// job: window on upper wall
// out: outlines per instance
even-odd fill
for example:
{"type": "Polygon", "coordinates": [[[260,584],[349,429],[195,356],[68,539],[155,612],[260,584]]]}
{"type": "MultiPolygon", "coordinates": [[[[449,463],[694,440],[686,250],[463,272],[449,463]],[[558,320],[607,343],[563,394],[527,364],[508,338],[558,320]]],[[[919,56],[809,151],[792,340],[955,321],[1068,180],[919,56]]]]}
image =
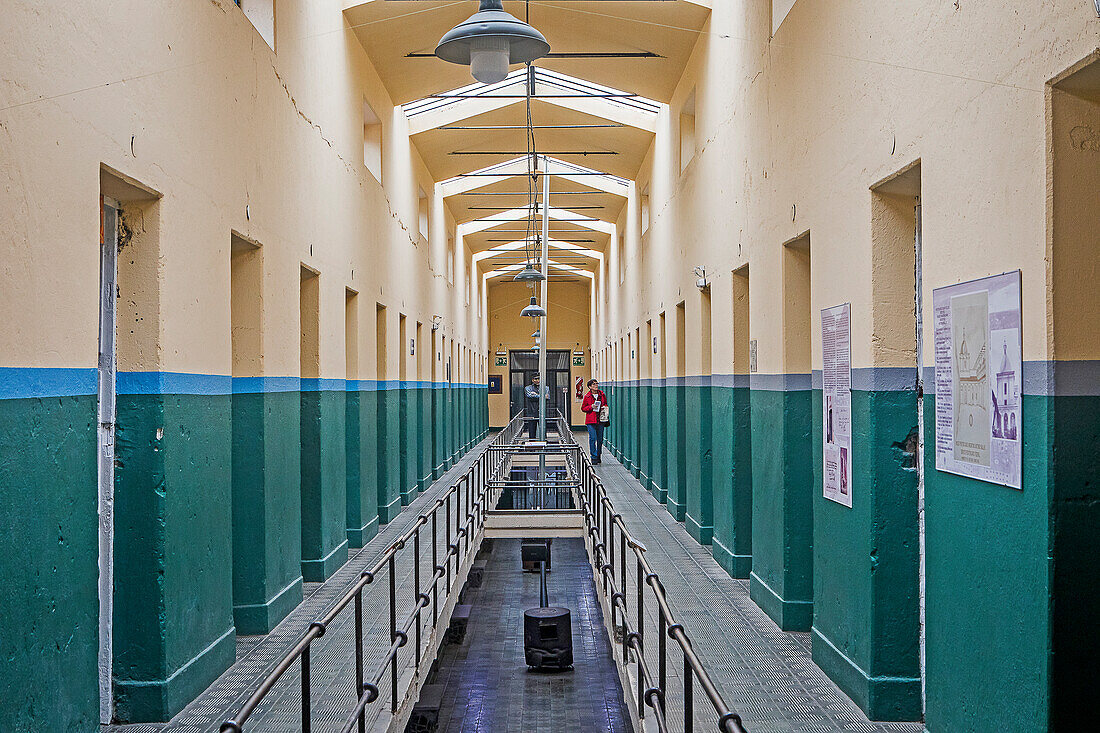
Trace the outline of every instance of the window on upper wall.
{"type": "Polygon", "coordinates": [[[235,4],[240,8],[270,48],[275,51],[275,0],[235,0],[235,4]]]}
{"type": "Polygon", "coordinates": [[[618,277],[620,285],[624,284],[625,280],[626,265],[625,258],[625,236],[620,234],[618,242],[617,260],[618,268],[618,277]]]}
{"type": "Polygon", "coordinates": [[[644,236],[650,227],[651,217],[649,188],[648,184],[641,192],[639,199],[641,222],[641,232],[644,236]]]}
{"type": "Polygon", "coordinates": [[[448,237],[445,267],[445,273],[448,284],[453,285],[454,281],[455,263],[455,246],[453,235],[448,237]]]}
{"type": "Polygon", "coordinates": [[[681,108],[680,121],[680,169],[682,173],[695,157],[697,150],[696,127],[696,93],[694,88],[681,108]]]}
{"type": "Polygon", "coordinates": [[[380,119],[366,99],[363,99],[363,149],[364,165],[377,182],[382,183],[382,125],[380,119]]]}
{"type": "Polygon", "coordinates": [[[418,225],[420,238],[423,243],[427,244],[429,235],[429,199],[422,187],[418,187],[418,225]]]}

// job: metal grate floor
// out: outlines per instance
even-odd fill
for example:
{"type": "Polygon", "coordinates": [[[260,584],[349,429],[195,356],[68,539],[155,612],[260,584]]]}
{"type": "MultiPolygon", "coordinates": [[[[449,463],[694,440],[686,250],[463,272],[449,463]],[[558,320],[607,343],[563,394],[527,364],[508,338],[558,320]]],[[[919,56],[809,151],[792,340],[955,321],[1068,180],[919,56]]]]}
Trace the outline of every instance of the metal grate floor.
{"type": "MultiPolygon", "coordinates": [[[[733,579],[716,563],[707,547],[699,545],[653,496],[611,455],[605,454],[598,471],[609,497],[635,537],[645,545],[647,559],[663,583],[678,621],[683,624],[695,649],[728,704],[741,715],[750,733],[823,733],[835,731],[865,731],[869,733],[918,733],[925,728],[919,723],[874,723],[811,661],[809,633],[783,633],[749,597],[748,581],[733,579]]],[[[682,659],[676,644],[668,644],[670,677],[669,709],[670,729],[682,729],[682,659]]],[[[695,685],[695,730],[716,730],[717,717],[699,686],[695,685]]],[[[644,644],[646,660],[656,669],[656,644],[644,644]]],[[[656,628],[655,603],[648,607],[647,633],[656,628]]],[[[628,570],[628,597],[633,599],[636,587],[633,570],[628,570]]]]}
{"type": "MultiPolygon", "coordinates": [[[[478,445],[388,524],[361,550],[351,550],[349,561],[324,583],[305,583],[303,602],[266,636],[237,637],[237,662],[168,723],[106,726],[102,733],[211,733],[217,731],[222,722],[232,717],[259,683],[300,638],[311,622],[321,617],[358,578],[361,572],[373,565],[394,540],[410,528],[420,514],[458,479],[481,453],[482,445],[478,445]]],[[[354,674],[353,617],[348,610],[312,645],[313,731],[323,733],[337,730],[346,718],[354,699],[354,674]]],[[[298,733],[301,729],[301,689],[300,665],[296,663],[286,672],[247,723],[246,730],[261,733],[298,733]]],[[[389,645],[388,577],[383,569],[375,582],[376,587],[364,594],[364,645],[367,669],[371,669],[389,645]]],[[[398,618],[405,618],[413,605],[413,564],[408,551],[397,554],[398,618]]],[[[430,525],[422,531],[421,579],[431,578],[430,525]]],[[[385,707],[388,711],[389,685],[382,685],[381,698],[368,707],[370,721],[385,707]]],[[[403,665],[411,666],[412,640],[399,657],[403,665]]],[[[436,540],[442,557],[446,551],[442,523],[436,540]]],[[[447,591],[440,581],[439,597],[441,607],[447,591]]]]}
{"type": "Polygon", "coordinates": [[[491,733],[495,731],[562,731],[627,733],[632,727],[605,626],[583,539],[554,539],[552,571],[547,575],[549,604],[571,610],[574,668],[566,671],[538,672],[528,670],[524,658],[524,610],[539,607],[539,574],[521,572],[520,539],[496,539],[483,548],[487,561],[482,588],[468,590],[464,601],[473,607],[464,643],[443,645],[431,683],[443,686],[437,733],[491,733]]]}

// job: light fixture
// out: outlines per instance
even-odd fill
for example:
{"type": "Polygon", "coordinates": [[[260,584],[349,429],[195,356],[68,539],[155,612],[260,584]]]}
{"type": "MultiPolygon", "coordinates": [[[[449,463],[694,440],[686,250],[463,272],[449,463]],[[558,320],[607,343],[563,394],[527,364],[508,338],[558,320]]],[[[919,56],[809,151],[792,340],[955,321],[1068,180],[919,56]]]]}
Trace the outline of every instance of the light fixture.
{"type": "Polygon", "coordinates": [[[550,47],[544,36],[531,26],[504,11],[502,0],[480,0],[479,11],[443,36],[434,52],[437,57],[451,63],[471,66],[472,74],[477,81],[487,84],[503,81],[507,77],[509,64],[530,63],[550,52],[550,47]]]}
{"type": "Polygon", "coordinates": [[[540,270],[534,267],[533,263],[528,263],[525,268],[514,277],[514,281],[535,283],[534,282],[542,282],[545,279],[540,270]]]}
{"type": "Polygon", "coordinates": [[[432,332],[438,331],[442,323],[443,318],[442,315],[433,315],[431,319],[432,323],[431,328],[432,332]]]}
{"type": "Polygon", "coordinates": [[[536,329],[531,335],[531,337],[537,339],[541,338],[541,331],[540,329],[536,329]]]}
{"type": "Polygon", "coordinates": [[[709,290],[710,284],[706,277],[705,267],[700,266],[693,269],[697,278],[696,285],[701,291],[709,290]]]}
{"type": "Polygon", "coordinates": [[[546,311],[544,308],[537,304],[537,299],[533,295],[530,305],[526,306],[521,312],[521,316],[528,317],[537,318],[546,316],[546,311]]]}

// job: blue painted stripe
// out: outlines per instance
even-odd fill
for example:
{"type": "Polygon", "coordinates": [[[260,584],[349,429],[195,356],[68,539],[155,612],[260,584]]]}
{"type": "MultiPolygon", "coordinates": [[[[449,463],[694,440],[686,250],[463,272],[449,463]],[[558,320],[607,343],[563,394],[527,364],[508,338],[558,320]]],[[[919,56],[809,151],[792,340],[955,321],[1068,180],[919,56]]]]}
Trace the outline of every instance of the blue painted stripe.
{"type": "MultiPolygon", "coordinates": [[[[1050,362],[1042,360],[1023,361],[1023,393],[1031,396],[1100,397],[1100,360],[1081,360],[1050,362]]],[[[814,370],[811,375],[793,374],[713,375],[709,377],[672,377],[664,379],[622,380],[605,381],[601,384],[606,388],[644,386],[665,387],[682,385],[736,387],[749,386],[753,389],[768,391],[796,391],[822,388],[822,370],[814,370]]],[[[859,391],[909,391],[915,388],[916,369],[907,367],[865,367],[852,369],[852,389],[859,391]]],[[[925,393],[935,394],[935,367],[926,365],[923,369],[925,393]]]]}
{"type": "MultiPolygon", "coordinates": [[[[213,396],[237,394],[279,393],[303,391],[369,391],[411,389],[466,389],[487,390],[487,384],[457,382],[352,380],[336,379],[303,379],[287,376],[243,377],[175,372],[136,371],[117,373],[116,392],[121,395],[149,395],[172,394],[213,396]]],[[[94,368],[62,368],[0,367],[0,399],[35,399],[55,397],[96,395],[98,390],[98,370],[94,368]]]]}
{"type": "Polygon", "coordinates": [[[759,391],[781,391],[785,392],[806,391],[812,389],[812,375],[808,373],[800,374],[763,374],[755,373],[750,375],[750,388],[759,391]]]}
{"type": "Polygon", "coordinates": [[[251,394],[297,392],[301,390],[301,380],[297,377],[233,377],[232,382],[233,394],[251,394]]]}
{"type": "Polygon", "coordinates": [[[232,377],[223,375],[210,375],[170,372],[121,372],[117,375],[116,392],[121,395],[146,395],[169,394],[198,395],[228,395],[232,393],[232,377]]]}
{"type": "MultiPolygon", "coordinates": [[[[865,367],[851,369],[851,387],[853,391],[875,391],[879,392],[902,391],[914,391],[916,387],[917,371],[915,367],[865,367]]],[[[822,389],[822,370],[814,370],[812,374],[812,388],[816,390],[822,389]]]]}
{"type": "Polygon", "coordinates": [[[97,394],[98,369],[94,368],[42,368],[0,367],[0,399],[28,399],[52,397],[84,396],[97,394]]]}
{"type": "Polygon", "coordinates": [[[345,391],[347,385],[346,380],[342,379],[312,378],[304,378],[300,380],[301,382],[301,391],[306,392],[328,392],[337,391],[341,392],[345,391]]]}

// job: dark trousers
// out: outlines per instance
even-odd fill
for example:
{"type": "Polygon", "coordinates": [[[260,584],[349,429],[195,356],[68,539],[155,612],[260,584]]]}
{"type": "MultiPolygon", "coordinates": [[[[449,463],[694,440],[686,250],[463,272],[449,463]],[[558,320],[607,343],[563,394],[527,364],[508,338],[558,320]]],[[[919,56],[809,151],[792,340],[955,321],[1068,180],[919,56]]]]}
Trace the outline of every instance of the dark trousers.
{"type": "Polygon", "coordinates": [[[533,441],[537,439],[539,420],[538,416],[532,417],[528,416],[526,419],[529,439],[533,441]]]}
{"type": "Polygon", "coordinates": [[[591,454],[593,459],[597,459],[601,457],[604,437],[604,433],[605,427],[601,424],[587,424],[586,426],[589,433],[591,454]]]}

